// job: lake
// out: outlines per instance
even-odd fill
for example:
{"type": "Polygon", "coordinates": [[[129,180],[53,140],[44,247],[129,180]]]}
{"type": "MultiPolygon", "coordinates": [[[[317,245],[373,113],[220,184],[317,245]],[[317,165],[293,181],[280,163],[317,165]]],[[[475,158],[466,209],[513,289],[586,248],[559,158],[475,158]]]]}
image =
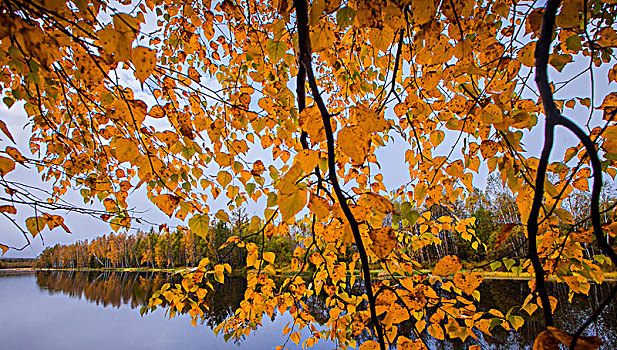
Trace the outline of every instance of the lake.
{"type": "MultiPolygon", "coordinates": [[[[216,337],[212,328],[233,313],[243,296],[247,284],[243,278],[229,278],[209,296],[210,311],[203,323],[193,327],[187,314],[169,320],[162,309],[140,316],[140,309],[156,289],[171,279],[170,275],[157,273],[107,272],[52,272],[6,273],[0,272],[0,349],[243,349],[271,349],[286,342],[281,330],[292,319],[286,314],[264,319],[264,324],[245,339],[227,343],[220,337],[216,337]]],[[[442,342],[427,338],[430,347],[436,349],[463,349],[474,343],[482,345],[483,349],[529,349],[542,326],[540,313],[536,312],[516,334],[497,327],[493,330],[493,337],[479,336],[479,341],[470,338],[464,345],[459,340],[442,342]]],[[[482,285],[482,310],[497,309],[505,313],[509,308],[519,304],[528,294],[527,281],[507,280],[485,280],[482,285]]],[[[576,296],[571,304],[565,302],[559,305],[555,317],[559,327],[571,331],[590,314],[590,299],[576,296]]],[[[613,301],[587,333],[601,337],[605,342],[604,349],[617,349],[617,304],[613,301]]],[[[316,321],[327,320],[328,311],[321,299],[317,298],[309,303],[316,321]]],[[[549,283],[551,293],[561,300],[567,300],[566,286],[549,283]]],[[[593,285],[590,293],[592,300],[601,300],[609,287],[593,285]]],[[[337,345],[321,341],[313,349],[333,349],[337,345]]],[[[301,349],[290,341],[285,345],[290,349],[301,349]]]]}

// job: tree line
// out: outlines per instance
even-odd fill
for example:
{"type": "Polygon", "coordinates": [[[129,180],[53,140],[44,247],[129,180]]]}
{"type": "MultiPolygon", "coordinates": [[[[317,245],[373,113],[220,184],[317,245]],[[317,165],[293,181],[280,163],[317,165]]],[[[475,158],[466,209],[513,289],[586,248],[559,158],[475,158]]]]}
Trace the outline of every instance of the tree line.
{"type": "MultiPolygon", "coordinates": [[[[165,269],[192,266],[196,266],[204,257],[215,263],[226,263],[235,268],[242,268],[246,259],[246,251],[231,246],[220,248],[230,237],[241,234],[242,229],[246,224],[246,217],[239,213],[230,223],[218,220],[213,222],[206,237],[197,234],[187,228],[179,227],[174,230],[169,229],[166,225],[161,225],[156,231],[153,227],[147,232],[139,230],[136,234],[114,233],[67,245],[57,244],[44,250],[38,257],[38,266],[46,268],[130,268],[141,267],[165,269]]],[[[249,240],[257,244],[265,244],[268,248],[278,252],[279,261],[283,264],[288,264],[294,247],[292,238],[288,236],[270,237],[254,237],[249,240]]]]}
{"type": "MultiPolygon", "coordinates": [[[[181,226],[172,231],[165,224],[148,232],[139,231],[135,234],[113,233],[68,245],[57,244],[44,250],[38,258],[38,266],[49,268],[131,268],[137,267],[158,268],[173,268],[195,266],[204,258],[219,264],[226,263],[235,268],[244,268],[247,251],[231,245],[219,248],[232,237],[236,236],[259,245],[265,244],[265,250],[275,252],[278,267],[288,267],[292,261],[294,249],[301,245],[300,240],[309,234],[308,228],[300,226],[295,230],[296,236],[253,236],[246,238],[247,217],[240,211],[229,221],[216,220],[211,224],[206,237],[197,234],[187,228],[181,226]]],[[[480,248],[472,246],[474,241],[464,239],[455,230],[441,229],[438,233],[439,243],[418,247],[408,246],[415,260],[429,267],[447,255],[457,255],[471,267],[505,258],[517,259],[526,257],[525,245],[526,241],[515,196],[508,189],[503,187],[496,176],[490,176],[485,190],[476,189],[465,201],[456,202],[452,209],[436,204],[419,212],[429,213],[433,219],[448,218],[473,218],[473,229],[480,248]],[[496,245],[507,226],[513,226],[512,231],[504,241],[496,245]]],[[[586,192],[577,191],[567,199],[567,205],[573,214],[573,220],[578,223],[575,230],[584,231],[589,229],[590,223],[584,220],[584,213],[589,204],[590,198],[586,192]]],[[[614,207],[617,201],[608,183],[606,183],[601,205],[605,210],[614,207]]],[[[404,210],[399,203],[396,210],[385,219],[384,224],[390,226],[400,225],[404,210]]],[[[596,243],[583,243],[586,254],[585,258],[590,259],[601,253],[596,243]]],[[[421,225],[414,223],[411,235],[420,235],[421,225]]],[[[604,214],[603,223],[612,221],[608,214],[604,214]]]]}

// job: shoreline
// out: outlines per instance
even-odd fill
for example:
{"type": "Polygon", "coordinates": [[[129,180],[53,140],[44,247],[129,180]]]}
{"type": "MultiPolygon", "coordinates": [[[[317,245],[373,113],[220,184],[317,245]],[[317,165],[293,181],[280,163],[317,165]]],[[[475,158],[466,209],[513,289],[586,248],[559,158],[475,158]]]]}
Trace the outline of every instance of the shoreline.
{"type": "MultiPolygon", "coordinates": [[[[160,268],[44,268],[23,267],[19,268],[12,268],[0,269],[0,274],[14,274],[33,273],[41,271],[63,271],[86,272],[150,272],[174,274],[182,271],[186,269],[185,267],[181,268],[162,269],[160,268]]],[[[510,273],[496,272],[480,272],[484,279],[493,280],[511,280],[528,281],[534,278],[529,274],[525,274],[517,276],[510,273]]],[[[604,282],[617,282],[617,277],[613,271],[612,273],[605,277],[604,282]]],[[[293,276],[296,274],[278,271],[275,276],[280,277],[293,276]]],[[[372,277],[382,277],[383,270],[376,270],[371,273],[372,277]]],[[[547,281],[555,282],[557,278],[553,277],[547,281]]],[[[430,276],[428,271],[420,271],[425,275],[430,276]]],[[[232,276],[237,276],[241,274],[232,274],[232,276]]],[[[362,277],[359,273],[355,276],[362,277]]],[[[590,283],[595,283],[592,279],[590,283]]],[[[461,271],[467,273],[470,271],[461,271]]]]}

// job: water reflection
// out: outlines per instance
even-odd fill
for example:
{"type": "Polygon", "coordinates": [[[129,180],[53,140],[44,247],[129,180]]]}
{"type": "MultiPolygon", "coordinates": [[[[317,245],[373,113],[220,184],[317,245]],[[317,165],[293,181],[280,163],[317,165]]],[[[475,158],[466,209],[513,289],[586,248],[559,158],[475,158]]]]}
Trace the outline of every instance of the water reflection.
{"type": "MultiPolygon", "coordinates": [[[[176,276],[160,273],[104,272],[37,272],[36,279],[39,288],[52,294],[61,293],[77,299],[84,299],[105,307],[118,307],[125,305],[136,308],[146,305],[151,295],[166,282],[174,282],[176,276]]],[[[495,327],[492,331],[493,337],[476,333],[478,339],[468,338],[464,344],[461,340],[439,341],[431,338],[424,332],[422,336],[432,349],[464,349],[473,344],[478,344],[487,349],[522,349],[531,348],[535,337],[542,329],[543,325],[541,311],[536,311],[531,318],[526,313],[518,311],[518,307],[528,294],[527,281],[505,280],[485,280],[480,288],[482,297],[479,309],[485,311],[496,309],[504,313],[513,308],[513,312],[525,317],[525,325],[517,332],[507,331],[500,327],[495,327]]],[[[598,304],[609,291],[609,285],[592,285],[589,297],[577,296],[568,304],[568,287],[562,284],[548,283],[550,294],[555,296],[560,300],[555,315],[556,327],[572,332],[591,314],[594,305],[598,304]]],[[[215,290],[207,295],[207,302],[210,307],[202,323],[211,329],[233,315],[242,300],[246,289],[246,281],[243,277],[227,278],[225,285],[215,284],[215,290]]],[[[617,304],[614,300],[605,310],[597,321],[588,329],[587,334],[601,337],[605,342],[604,349],[617,349],[617,304]]],[[[325,305],[325,297],[317,297],[308,301],[310,312],[317,321],[323,324],[328,318],[329,311],[325,305]]],[[[412,337],[413,324],[408,322],[399,326],[402,333],[412,337]]],[[[364,333],[356,340],[361,341],[369,335],[364,333]]]]}

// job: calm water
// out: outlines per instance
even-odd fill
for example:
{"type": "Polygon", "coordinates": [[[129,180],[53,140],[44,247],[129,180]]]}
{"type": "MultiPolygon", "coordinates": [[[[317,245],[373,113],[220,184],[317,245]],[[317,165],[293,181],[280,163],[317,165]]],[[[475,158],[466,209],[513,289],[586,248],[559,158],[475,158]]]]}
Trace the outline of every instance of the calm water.
{"type": "MultiPolygon", "coordinates": [[[[246,283],[240,278],[230,279],[228,284],[219,287],[210,297],[211,311],[204,322],[196,328],[190,325],[190,319],[187,315],[168,319],[161,308],[141,317],[139,311],[151,294],[170,278],[166,274],[78,272],[42,272],[22,274],[4,274],[0,272],[0,349],[230,349],[272,349],[285,341],[281,330],[291,319],[288,315],[278,316],[271,320],[264,318],[264,325],[244,340],[226,343],[221,337],[216,337],[211,328],[232,314],[243,296],[246,283]]],[[[526,297],[528,290],[526,281],[507,281],[485,280],[483,284],[481,309],[486,310],[493,308],[506,312],[526,297]]],[[[518,333],[507,332],[496,326],[491,337],[480,337],[479,341],[471,340],[487,349],[529,349],[535,336],[541,329],[540,313],[536,312],[518,333]]],[[[605,341],[604,349],[617,349],[617,307],[614,301],[587,333],[602,337],[605,341]]],[[[565,303],[559,307],[556,316],[560,327],[572,331],[590,312],[590,300],[585,298],[575,298],[572,304],[565,303]]],[[[321,299],[311,300],[312,314],[319,321],[326,321],[328,312],[321,299]]],[[[462,349],[473,343],[443,342],[426,339],[430,347],[437,349],[462,349]]],[[[560,300],[567,300],[567,288],[552,284],[552,294],[558,296],[560,300]]],[[[607,293],[609,288],[593,286],[590,294],[594,300],[607,293]]],[[[321,342],[314,349],[333,349],[335,344],[321,342]]],[[[288,349],[300,348],[288,341],[288,349]]]]}

